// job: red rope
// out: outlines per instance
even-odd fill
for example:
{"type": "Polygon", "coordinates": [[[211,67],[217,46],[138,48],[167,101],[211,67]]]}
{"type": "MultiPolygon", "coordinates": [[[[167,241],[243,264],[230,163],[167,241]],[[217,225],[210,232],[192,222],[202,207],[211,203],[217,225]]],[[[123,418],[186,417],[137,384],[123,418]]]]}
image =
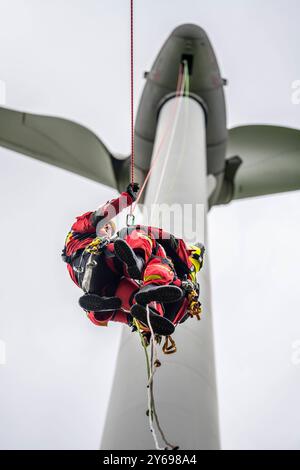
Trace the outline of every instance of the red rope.
{"type": "Polygon", "coordinates": [[[131,96],[130,102],[131,110],[131,183],[135,182],[134,181],[134,85],[133,68],[134,58],[133,41],[134,37],[133,30],[133,0],[130,0],[130,84],[131,92],[130,90],[131,96]]]}
{"type": "MultiPolygon", "coordinates": [[[[131,183],[134,183],[134,159],[135,155],[134,142],[134,73],[134,30],[133,26],[134,20],[134,15],[133,8],[134,10],[133,0],[130,0],[130,103],[131,125],[131,162],[130,177],[131,183]]],[[[138,197],[134,204],[130,206],[130,212],[131,216],[132,216],[136,206],[144,190],[149,178],[153,168],[160,153],[161,148],[171,126],[171,121],[164,134],[158,147],[157,154],[153,159],[152,163],[148,172],[141,189],[140,189],[138,197]]],[[[182,64],[180,64],[177,84],[176,91],[176,96],[179,96],[183,82],[183,69],[182,64]]]]}

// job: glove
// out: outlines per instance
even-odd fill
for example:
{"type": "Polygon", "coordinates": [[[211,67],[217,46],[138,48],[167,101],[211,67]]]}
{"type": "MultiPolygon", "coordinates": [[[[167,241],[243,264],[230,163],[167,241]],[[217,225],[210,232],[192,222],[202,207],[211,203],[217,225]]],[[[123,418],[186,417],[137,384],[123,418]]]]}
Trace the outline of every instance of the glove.
{"type": "Polygon", "coordinates": [[[137,183],[130,183],[127,187],[126,192],[130,195],[134,202],[136,199],[138,194],[139,188],[139,184],[137,183]]]}

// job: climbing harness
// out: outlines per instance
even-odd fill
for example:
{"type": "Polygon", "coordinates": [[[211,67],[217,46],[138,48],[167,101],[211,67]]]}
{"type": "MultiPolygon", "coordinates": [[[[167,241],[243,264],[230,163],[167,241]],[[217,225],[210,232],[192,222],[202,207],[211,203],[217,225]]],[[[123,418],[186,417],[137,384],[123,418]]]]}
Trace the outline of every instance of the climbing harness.
{"type": "Polygon", "coordinates": [[[85,249],[82,253],[79,268],[81,265],[84,253],[89,253],[89,256],[85,266],[83,279],[82,280],[82,290],[86,293],[90,293],[91,282],[94,269],[98,263],[95,258],[100,254],[110,241],[108,238],[101,239],[100,237],[96,237],[85,249]]]}
{"type": "Polygon", "coordinates": [[[97,266],[97,262],[94,258],[94,254],[91,253],[88,259],[85,267],[84,274],[82,282],[82,290],[87,294],[90,290],[91,281],[94,268],[97,266]]]}
{"type": "Polygon", "coordinates": [[[93,254],[100,254],[106,246],[110,243],[110,239],[109,238],[105,238],[97,237],[85,248],[85,252],[87,252],[93,254]]]}

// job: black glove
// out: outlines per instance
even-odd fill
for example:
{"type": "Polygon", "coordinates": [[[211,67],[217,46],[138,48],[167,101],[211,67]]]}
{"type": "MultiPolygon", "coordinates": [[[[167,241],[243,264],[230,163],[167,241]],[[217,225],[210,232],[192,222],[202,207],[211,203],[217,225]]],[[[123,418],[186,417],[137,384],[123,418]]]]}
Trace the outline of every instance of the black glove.
{"type": "Polygon", "coordinates": [[[127,187],[126,191],[131,197],[135,202],[136,199],[138,194],[139,188],[139,184],[137,183],[130,183],[127,187]]]}

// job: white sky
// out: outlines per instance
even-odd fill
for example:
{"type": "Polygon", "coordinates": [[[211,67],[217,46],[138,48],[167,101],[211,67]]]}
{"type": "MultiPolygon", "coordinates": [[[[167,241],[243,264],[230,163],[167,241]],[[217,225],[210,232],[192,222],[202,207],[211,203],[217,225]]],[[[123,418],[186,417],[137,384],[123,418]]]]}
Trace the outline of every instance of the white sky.
{"type": "MultiPolygon", "coordinates": [[[[77,304],[79,292],[69,279],[59,256],[65,235],[75,215],[96,207],[114,194],[111,190],[79,177],[0,148],[1,169],[0,192],[2,263],[0,287],[0,339],[6,343],[6,365],[0,365],[0,448],[98,448],[115,364],[120,327],[115,324],[106,329],[95,329],[83,316],[77,304]]],[[[300,327],[298,289],[300,255],[299,240],[300,193],[294,193],[237,202],[225,207],[213,209],[209,217],[210,252],[222,440],[223,448],[300,448],[299,418],[300,363],[296,341],[300,341],[300,327]]],[[[71,118],[92,128],[114,152],[129,153],[129,3],[122,0],[51,0],[0,0],[0,79],[6,83],[6,105],[11,108],[71,118]]],[[[291,103],[291,83],[300,78],[299,49],[299,21],[300,5],[298,1],[255,0],[216,1],[140,0],[136,2],[135,49],[136,105],[144,84],[142,75],[151,65],[164,40],[177,25],[187,22],[199,24],[207,31],[217,55],[222,73],[230,82],[226,90],[229,127],[246,123],[274,123],[299,128],[300,106],[291,103]]]]}

